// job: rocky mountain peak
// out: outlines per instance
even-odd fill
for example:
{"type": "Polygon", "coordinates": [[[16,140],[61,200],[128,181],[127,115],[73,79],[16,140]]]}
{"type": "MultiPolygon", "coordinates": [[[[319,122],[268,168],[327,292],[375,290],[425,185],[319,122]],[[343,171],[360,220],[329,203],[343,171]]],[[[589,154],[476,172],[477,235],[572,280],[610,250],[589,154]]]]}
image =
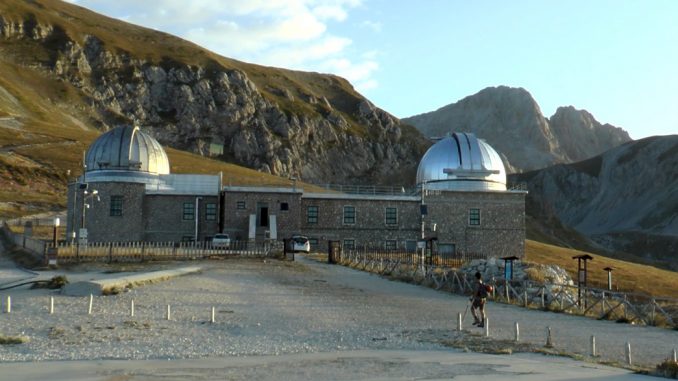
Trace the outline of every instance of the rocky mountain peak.
{"type": "Polygon", "coordinates": [[[505,164],[510,172],[520,172],[542,168],[559,163],[566,163],[589,158],[629,140],[628,134],[621,129],[610,125],[600,125],[590,113],[570,107],[560,107],[551,120],[544,117],[538,104],[526,89],[503,86],[486,88],[457,102],[443,107],[435,111],[403,119],[404,122],[414,125],[427,137],[442,136],[449,132],[473,132],[479,137],[485,140],[507,159],[505,164]]]}
{"type": "Polygon", "coordinates": [[[568,162],[574,162],[587,159],[593,156],[597,155],[631,140],[627,132],[620,128],[607,124],[602,124],[597,121],[592,114],[585,110],[580,110],[576,109],[572,106],[558,108],[553,116],[549,120],[549,124],[559,143],[565,153],[568,162]]]}

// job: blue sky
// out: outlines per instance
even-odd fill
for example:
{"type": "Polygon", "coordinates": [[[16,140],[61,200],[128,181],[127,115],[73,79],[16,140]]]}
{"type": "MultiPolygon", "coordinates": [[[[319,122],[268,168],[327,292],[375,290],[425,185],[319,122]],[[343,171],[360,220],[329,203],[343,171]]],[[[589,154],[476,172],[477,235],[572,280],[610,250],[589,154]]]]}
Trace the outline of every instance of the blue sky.
{"type": "Polygon", "coordinates": [[[106,15],[171,33],[195,42],[225,56],[266,65],[339,74],[350,80],[356,88],[378,106],[399,117],[431,111],[491,86],[504,85],[526,88],[531,93],[547,118],[559,107],[569,105],[590,111],[597,120],[625,128],[635,140],[649,135],[678,134],[678,1],[669,0],[625,1],[543,1],[422,0],[418,1],[381,0],[148,0],[75,0],[77,4],[106,15]]]}

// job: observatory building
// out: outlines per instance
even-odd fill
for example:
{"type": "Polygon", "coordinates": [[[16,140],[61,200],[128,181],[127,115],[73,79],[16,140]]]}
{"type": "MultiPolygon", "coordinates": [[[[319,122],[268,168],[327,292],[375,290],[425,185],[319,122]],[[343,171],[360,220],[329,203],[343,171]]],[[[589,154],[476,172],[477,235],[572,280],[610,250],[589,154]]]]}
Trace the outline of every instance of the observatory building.
{"type": "Polygon", "coordinates": [[[491,146],[469,133],[455,133],[437,142],[425,153],[418,167],[415,190],[384,193],[371,186],[324,189],[319,188],[247,186],[233,184],[223,185],[220,175],[171,175],[167,155],[158,142],[137,127],[119,127],[103,134],[92,144],[86,154],[86,172],[68,187],[68,230],[74,239],[86,239],[90,242],[120,242],[141,241],[152,242],[208,241],[216,232],[228,233],[232,240],[277,240],[299,233],[308,236],[313,250],[326,251],[329,240],[340,241],[345,248],[367,245],[385,248],[416,251],[417,241],[427,240],[438,253],[464,252],[490,256],[522,256],[524,252],[525,226],[525,191],[507,190],[505,168],[499,155],[491,146]]]}

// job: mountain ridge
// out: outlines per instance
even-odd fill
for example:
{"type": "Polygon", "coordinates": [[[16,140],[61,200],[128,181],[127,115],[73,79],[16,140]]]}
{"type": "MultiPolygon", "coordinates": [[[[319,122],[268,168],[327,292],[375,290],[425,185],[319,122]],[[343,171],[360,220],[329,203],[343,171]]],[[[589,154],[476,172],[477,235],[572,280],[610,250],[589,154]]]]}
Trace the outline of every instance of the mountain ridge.
{"type": "Polygon", "coordinates": [[[526,89],[504,86],[485,88],[474,94],[430,112],[402,119],[402,121],[414,125],[426,136],[440,136],[452,131],[469,131],[484,139],[504,155],[508,172],[520,172],[544,168],[555,164],[579,161],[599,154],[617,145],[631,140],[626,131],[608,124],[600,124],[587,110],[577,110],[571,106],[559,108],[551,118],[544,117],[538,104],[526,89]]]}
{"type": "Polygon", "coordinates": [[[542,221],[548,221],[551,216],[563,225],[584,235],[595,245],[606,250],[624,252],[651,259],[668,261],[678,270],[678,258],[674,254],[678,248],[678,160],[678,135],[651,137],[623,144],[591,159],[571,164],[562,164],[531,172],[513,175],[513,180],[526,183],[528,187],[527,206],[528,213],[542,221]]]}
{"type": "MultiPolygon", "coordinates": [[[[139,124],[165,145],[242,165],[268,173],[318,182],[355,182],[368,179],[378,182],[392,181],[414,172],[420,156],[429,144],[415,129],[375,106],[356,91],[347,80],[333,75],[287,70],[246,63],[217,55],[180,38],[106,17],[73,5],[52,0],[37,0],[30,3],[10,0],[0,5],[0,48],[8,63],[59,84],[52,103],[67,103],[73,118],[88,127],[104,131],[120,124],[139,124]]],[[[9,107],[0,105],[0,110],[9,115],[9,107]]]]}

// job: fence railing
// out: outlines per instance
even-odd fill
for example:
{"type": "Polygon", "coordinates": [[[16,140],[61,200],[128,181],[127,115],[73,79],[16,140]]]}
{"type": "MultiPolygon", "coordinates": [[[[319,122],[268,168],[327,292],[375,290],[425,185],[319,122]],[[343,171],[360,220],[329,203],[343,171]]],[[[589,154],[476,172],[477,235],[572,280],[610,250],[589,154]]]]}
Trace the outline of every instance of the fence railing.
{"type": "Polygon", "coordinates": [[[24,248],[39,258],[45,258],[48,254],[59,263],[96,262],[128,262],[158,260],[175,260],[198,259],[228,256],[272,256],[281,254],[283,250],[283,243],[279,241],[231,241],[228,246],[216,246],[209,242],[188,242],[184,243],[166,242],[112,242],[90,243],[83,245],[66,242],[59,242],[56,246],[56,250],[52,250],[55,246],[51,241],[32,238],[13,232],[4,222],[1,229],[7,237],[17,246],[24,248]]]}
{"type": "Polygon", "coordinates": [[[343,249],[344,255],[359,254],[366,260],[379,261],[386,261],[397,262],[403,264],[419,264],[432,265],[453,268],[462,266],[464,264],[476,259],[487,259],[486,255],[482,253],[462,251],[458,250],[449,253],[443,252],[429,252],[422,258],[421,253],[414,250],[402,250],[398,249],[390,250],[379,247],[359,246],[352,249],[343,249]]]}
{"type": "MultiPolygon", "coordinates": [[[[57,263],[102,262],[131,262],[161,260],[179,260],[200,259],[233,256],[265,257],[280,254],[283,248],[282,242],[274,241],[257,242],[247,241],[232,241],[227,247],[221,246],[215,246],[210,242],[189,242],[185,243],[165,242],[114,242],[92,243],[85,245],[70,244],[62,243],[57,245],[56,255],[57,263]]],[[[50,243],[49,248],[54,246],[50,243]]]]}
{"type": "MultiPolygon", "coordinates": [[[[528,280],[520,281],[493,278],[485,282],[494,286],[491,298],[496,302],[520,305],[527,308],[540,309],[631,323],[674,328],[678,328],[678,299],[657,297],[639,293],[622,292],[564,284],[542,283],[528,280]]],[[[471,276],[447,265],[435,263],[431,264],[421,260],[421,256],[413,253],[405,255],[386,253],[346,251],[338,259],[339,263],[362,270],[409,281],[439,289],[466,295],[473,293],[475,284],[471,276]]]]}
{"type": "Polygon", "coordinates": [[[311,184],[331,191],[351,194],[372,195],[391,195],[395,196],[400,195],[406,196],[416,194],[417,190],[416,188],[411,188],[388,186],[366,185],[353,185],[331,184],[311,184]]]}

